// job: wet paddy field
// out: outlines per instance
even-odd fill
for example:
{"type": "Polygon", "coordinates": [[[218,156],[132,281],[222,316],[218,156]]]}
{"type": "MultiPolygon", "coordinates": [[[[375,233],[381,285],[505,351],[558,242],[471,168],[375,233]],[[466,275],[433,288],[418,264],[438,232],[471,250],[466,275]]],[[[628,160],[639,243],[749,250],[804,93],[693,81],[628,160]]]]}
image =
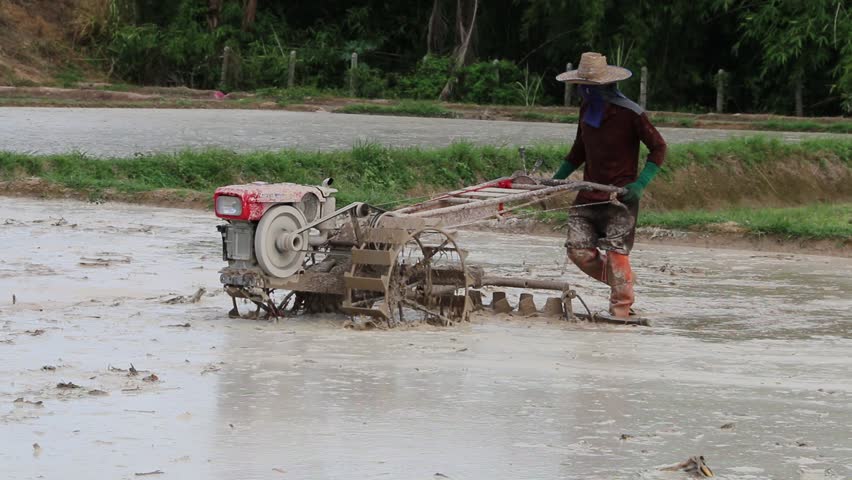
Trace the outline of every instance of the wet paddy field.
{"type": "MultiPolygon", "coordinates": [[[[200,109],[177,109],[0,107],[0,143],[4,150],[32,154],[61,154],[76,151],[95,157],[132,157],[137,154],[166,153],[188,149],[220,148],[242,152],[290,148],[327,151],[351,148],[360,143],[373,142],[396,147],[440,147],[460,140],[482,145],[528,145],[538,143],[563,143],[573,141],[577,125],[523,122],[336,114],[308,112],[200,109]]],[[[848,138],[843,134],[676,128],[659,128],[660,132],[669,144],[697,141],[723,140],[734,137],[761,135],[792,141],[813,138],[848,138]]]]}
{"type": "MultiPolygon", "coordinates": [[[[852,259],[682,247],[638,246],[633,257],[638,278],[637,307],[655,323],[651,328],[592,325],[547,319],[477,314],[470,324],[450,328],[416,327],[381,332],[342,329],[343,316],[306,316],[274,322],[227,318],[230,301],[219,289],[217,270],[222,266],[218,221],[206,212],[121,205],[3,198],[0,232],[5,251],[0,256],[0,462],[4,478],[217,479],[315,478],[464,479],[681,479],[687,475],[658,469],[702,454],[720,479],[839,479],[852,477],[852,259]],[[201,287],[206,291],[195,304],[189,298],[201,287]]],[[[467,232],[459,240],[471,253],[469,260],[497,273],[569,279],[594,310],[606,306],[606,290],[563,263],[562,238],[467,232]]],[[[535,292],[540,307],[547,293],[535,292]]],[[[520,291],[508,291],[514,304],[520,291]]]]}

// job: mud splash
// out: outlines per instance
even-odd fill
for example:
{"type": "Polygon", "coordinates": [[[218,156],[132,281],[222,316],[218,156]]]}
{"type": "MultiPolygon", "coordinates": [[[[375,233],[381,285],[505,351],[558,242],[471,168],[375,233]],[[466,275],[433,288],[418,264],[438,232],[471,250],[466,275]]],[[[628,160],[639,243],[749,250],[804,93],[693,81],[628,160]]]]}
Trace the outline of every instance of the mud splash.
{"type": "MultiPolygon", "coordinates": [[[[684,478],[658,469],[702,453],[721,479],[848,478],[852,473],[848,426],[852,421],[852,317],[852,260],[736,251],[639,246],[635,254],[640,308],[657,322],[654,328],[607,327],[504,316],[479,316],[469,325],[451,329],[415,328],[384,332],[354,332],[340,328],[341,316],[299,318],[276,323],[226,319],[229,304],[216,285],[221,253],[213,218],[201,212],[129,206],[5,199],[0,230],[6,249],[0,263],[0,461],[8,478],[111,478],[138,478],[134,474],[161,471],[155,478],[433,478],[437,472],[450,478],[684,478]],[[165,303],[178,295],[191,295],[201,287],[208,291],[197,303],[165,303]],[[105,265],[79,265],[92,258],[107,260],[105,265]],[[74,389],[57,389],[59,382],[79,385],[74,389]]],[[[569,279],[596,309],[605,305],[605,290],[564,266],[559,240],[537,237],[467,232],[461,242],[473,251],[469,260],[505,274],[526,272],[569,279]]],[[[508,291],[513,304],[520,292],[508,291]]]]}

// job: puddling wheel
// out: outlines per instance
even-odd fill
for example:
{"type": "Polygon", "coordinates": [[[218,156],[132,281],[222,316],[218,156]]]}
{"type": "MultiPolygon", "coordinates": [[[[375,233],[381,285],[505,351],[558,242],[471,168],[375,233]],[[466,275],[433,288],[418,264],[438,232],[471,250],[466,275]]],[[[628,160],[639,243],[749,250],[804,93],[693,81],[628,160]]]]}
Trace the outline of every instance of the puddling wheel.
{"type": "Polygon", "coordinates": [[[470,282],[464,262],[466,252],[459,249],[450,234],[437,229],[422,229],[408,235],[399,244],[389,238],[384,243],[377,237],[353,250],[352,269],[345,276],[346,291],[342,310],[353,315],[364,315],[382,320],[390,327],[403,323],[429,323],[447,325],[467,320],[470,309],[468,290],[470,282]]]}

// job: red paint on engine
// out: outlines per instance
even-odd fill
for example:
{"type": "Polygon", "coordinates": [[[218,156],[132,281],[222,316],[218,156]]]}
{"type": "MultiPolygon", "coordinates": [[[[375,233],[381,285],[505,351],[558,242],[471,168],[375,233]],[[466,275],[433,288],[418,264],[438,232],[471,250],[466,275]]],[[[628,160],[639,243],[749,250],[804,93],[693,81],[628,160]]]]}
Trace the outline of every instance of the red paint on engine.
{"type": "Polygon", "coordinates": [[[276,183],[272,184],[260,183],[251,184],[226,186],[218,188],[214,194],[214,205],[219,196],[231,196],[240,198],[242,203],[242,214],[238,216],[229,216],[216,213],[219,218],[231,220],[258,221],[270,207],[280,204],[288,204],[300,202],[305,194],[312,193],[321,199],[325,197],[319,187],[301,185],[290,183],[276,183]]]}

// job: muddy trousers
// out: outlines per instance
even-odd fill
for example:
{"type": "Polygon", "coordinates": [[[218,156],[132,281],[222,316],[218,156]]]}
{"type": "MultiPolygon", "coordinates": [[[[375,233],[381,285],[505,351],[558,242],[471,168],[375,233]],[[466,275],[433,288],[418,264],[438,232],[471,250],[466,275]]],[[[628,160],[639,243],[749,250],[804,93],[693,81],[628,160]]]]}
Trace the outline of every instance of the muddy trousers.
{"type": "Polygon", "coordinates": [[[568,224],[567,253],[572,262],[589,276],[610,286],[610,313],[619,318],[629,318],[630,308],[634,302],[633,283],[634,279],[629,260],[629,254],[632,248],[635,234],[635,220],[638,216],[638,203],[626,205],[577,205],[569,217],[568,224]]]}
{"type": "Polygon", "coordinates": [[[586,249],[568,249],[568,255],[571,260],[582,271],[591,277],[610,286],[611,290],[609,311],[614,316],[620,318],[629,318],[630,309],[634,302],[633,277],[628,255],[610,251],[599,251],[596,247],[586,249]]]}

